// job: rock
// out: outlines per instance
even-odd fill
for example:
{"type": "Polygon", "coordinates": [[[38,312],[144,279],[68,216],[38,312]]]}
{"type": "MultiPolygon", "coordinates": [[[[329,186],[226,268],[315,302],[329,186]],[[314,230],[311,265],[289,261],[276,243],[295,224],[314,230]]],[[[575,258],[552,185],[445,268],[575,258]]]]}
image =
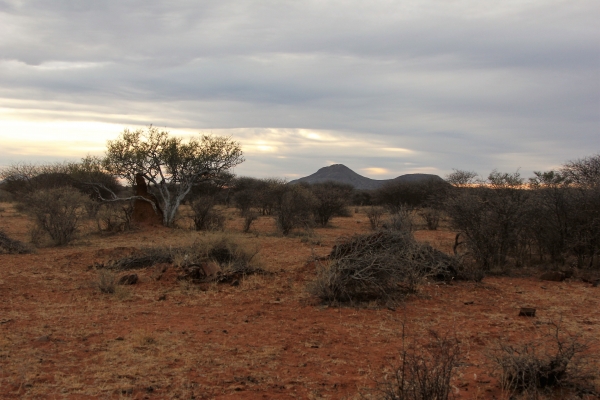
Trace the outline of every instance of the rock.
{"type": "Polygon", "coordinates": [[[541,280],[550,281],[560,282],[564,281],[566,277],[565,273],[557,271],[548,271],[541,275],[540,278],[541,280]]]}
{"type": "Polygon", "coordinates": [[[519,316],[534,317],[535,317],[536,310],[535,308],[523,307],[520,309],[519,316]]]}
{"type": "Polygon", "coordinates": [[[137,283],[138,281],[138,275],[136,274],[128,274],[123,276],[118,280],[117,284],[122,285],[133,285],[137,283]]]}
{"type": "Polygon", "coordinates": [[[160,301],[166,301],[167,297],[166,294],[162,294],[164,295],[159,296],[157,300],[160,301]]]}

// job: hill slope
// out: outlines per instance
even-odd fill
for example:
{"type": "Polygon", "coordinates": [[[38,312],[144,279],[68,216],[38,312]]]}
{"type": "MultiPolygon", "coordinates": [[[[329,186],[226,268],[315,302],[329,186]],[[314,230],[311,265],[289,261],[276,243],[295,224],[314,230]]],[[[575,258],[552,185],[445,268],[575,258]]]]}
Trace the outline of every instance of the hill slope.
{"type": "Polygon", "coordinates": [[[439,176],[431,174],[405,174],[393,179],[381,180],[377,180],[365,177],[359,174],[342,164],[335,164],[330,166],[321,168],[316,172],[308,176],[291,181],[289,183],[296,183],[305,182],[310,184],[319,183],[330,181],[352,185],[355,189],[364,190],[373,190],[378,188],[389,182],[405,182],[410,183],[423,181],[432,179],[435,180],[443,180],[439,176]]]}

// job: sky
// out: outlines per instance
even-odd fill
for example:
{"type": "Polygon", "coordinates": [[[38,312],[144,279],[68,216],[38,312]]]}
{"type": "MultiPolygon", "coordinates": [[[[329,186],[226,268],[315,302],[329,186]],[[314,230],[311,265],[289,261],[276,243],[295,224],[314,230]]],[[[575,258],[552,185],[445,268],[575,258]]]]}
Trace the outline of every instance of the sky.
{"type": "Polygon", "coordinates": [[[321,167],[340,163],[367,177],[384,180],[408,173],[431,173],[444,176],[454,169],[473,170],[485,175],[494,169],[531,176],[533,171],[556,169],[564,162],[600,153],[600,2],[596,0],[329,0],[166,0],[0,0],[0,166],[21,162],[42,163],[81,159],[88,154],[103,155],[107,140],[115,140],[124,129],[141,129],[151,124],[177,135],[213,134],[230,136],[241,144],[246,160],[234,170],[237,175],[294,179],[311,174],[321,167]]]}

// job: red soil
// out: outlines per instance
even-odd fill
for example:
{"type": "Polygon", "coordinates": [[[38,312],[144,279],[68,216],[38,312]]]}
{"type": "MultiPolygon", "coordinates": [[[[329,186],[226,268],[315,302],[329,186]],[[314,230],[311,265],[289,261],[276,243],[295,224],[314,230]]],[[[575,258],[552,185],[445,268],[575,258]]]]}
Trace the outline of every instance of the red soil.
{"type": "MultiPolygon", "coordinates": [[[[397,308],[337,308],[321,306],[304,288],[314,277],[314,269],[305,263],[312,255],[325,256],[339,236],[368,231],[368,220],[363,213],[333,220],[332,227],[316,229],[313,239],[276,237],[272,220],[266,216],[257,221],[254,234],[241,234],[241,220],[232,214],[227,230],[249,244],[259,246],[262,266],[275,274],[268,276],[251,276],[236,286],[214,284],[203,288],[176,280],[177,270],[172,266],[158,281],[155,268],[135,271],[142,281],[110,295],[101,293],[95,285],[99,272],[87,267],[127,253],[135,247],[185,244],[204,234],[182,229],[141,230],[110,236],[89,233],[72,245],[60,248],[43,248],[30,255],[0,255],[0,398],[157,398],[279,399],[360,398],[397,365],[403,325],[410,338],[427,339],[429,330],[454,335],[460,340],[465,359],[457,378],[452,382],[457,399],[499,398],[503,397],[486,354],[501,341],[520,342],[537,339],[547,332],[548,322],[561,320],[563,327],[586,338],[600,338],[600,289],[580,281],[544,282],[532,277],[486,277],[482,283],[458,282],[444,285],[430,284],[397,308]],[[517,317],[521,306],[537,307],[536,318],[517,317]]],[[[0,225],[12,238],[27,241],[28,218],[14,211],[10,204],[1,204],[0,225]]],[[[451,250],[454,233],[443,230],[434,232],[418,231],[416,237],[446,251],[451,250]]]]}

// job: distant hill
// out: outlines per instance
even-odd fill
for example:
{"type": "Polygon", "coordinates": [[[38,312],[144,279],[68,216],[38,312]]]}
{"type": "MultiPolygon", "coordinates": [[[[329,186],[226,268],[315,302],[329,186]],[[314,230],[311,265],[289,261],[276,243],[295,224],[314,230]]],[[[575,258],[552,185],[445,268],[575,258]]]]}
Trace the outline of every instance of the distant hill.
{"type": "Polygon", "coordinates": [[[312,184],[330,181],[352,185],[355,189],[364,190],[373,190],[378,188],[389,182],[402,182],[413,183],[431,180],[435,180],[444,181],[439,176],[431,174],[405,174],[393,179],[381,180],[377,180],[365,177],[359,174],[342,164],[336,164],[322,168],[313,174],[305,177],[290,181],[290,183],[297,183],[304,182],[312,184]]]}

